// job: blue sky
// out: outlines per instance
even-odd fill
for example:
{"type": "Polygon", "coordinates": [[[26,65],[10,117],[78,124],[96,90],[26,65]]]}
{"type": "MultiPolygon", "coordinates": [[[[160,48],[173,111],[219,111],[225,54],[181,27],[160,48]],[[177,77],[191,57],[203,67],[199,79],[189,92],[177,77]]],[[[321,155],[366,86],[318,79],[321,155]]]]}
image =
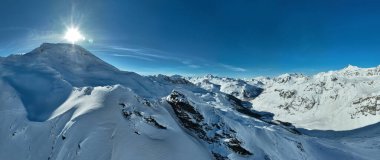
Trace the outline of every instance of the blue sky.
{"type": "Polygon", "coordinates": [[[23,53],[37,47],[44,42],[65,42],[62,38],[67,26],[73,23],[78,26],[87,39],[93,39],[92,43],[87,41],[79,43],[98,56],[110,63],[124,70],[133,71],[143,74],[166,74],[203,75],[209,73],[225,76],[244,77],[252,77],[260,75],[272,76],[288,72],[299,72],[307,74],[312,74],[317,72],[340,69],[350,64],[362,67],[373,67],[380,64],[380,1],[370,0],[319,0],[314,1],[294,0],[290,1],[282,0],[182,0],[68,0],[56,1],[46,0],[1,0],[0,5],[0,55],[4,56],[14,53],[23,53]]]}

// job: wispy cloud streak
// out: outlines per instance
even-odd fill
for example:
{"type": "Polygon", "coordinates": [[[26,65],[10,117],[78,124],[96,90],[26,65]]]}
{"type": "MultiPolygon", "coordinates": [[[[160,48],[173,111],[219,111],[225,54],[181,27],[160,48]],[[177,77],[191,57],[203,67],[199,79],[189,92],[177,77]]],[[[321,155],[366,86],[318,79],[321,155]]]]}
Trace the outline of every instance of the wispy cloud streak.
{"type": "Polygon", "coordinates": [[[240,67],[238,67],[234,66],[225,64],[220,64],[221,66],[232,71],[241,72],[245,72],[248,70],[240,67]]]}
{"type": "Polygon", "coordinates": [[[166,59],[171,60],[169,59],[175,60],[179,60],[179,58],[173,57],[169,55],[162,55],[166,53],[158,50],[145,48],[141,49],[127,48],[123,47],[111,47],[111,49],[120,51],[124,51],[141,56],[145,56],[150,57],[161,59],[166,59]],[[157,54],[154,54],[155,53],[157,54]]]}
{"type": "MultiPolygon", "coordinates": [[[[203,63],[205,62],[201,63],[198,61],[194,61],[194,59],[188,58],[182,58],[174,56],[171,54],[167,52],[155,49],[147,48],[134,48],[115,46],[102,46],[96,51],[101,52],[103,52],[103,54],[107,54],[111,56],[122,57],[128,57],[143,60],[153,62],[151,61],[159,62],[164,60],[169,61],[173,61],[192,69],[199,69],[205,67],[203,63]]],[[[241,67],[225,64],[217,63],[213,63],[208,61],[202,60],[203,61],[208,62],[206,63],[210,66],[207,67],[212,67],[224,69],[235,72],[245,72],[248,70],[246,69],[241,67]]]]}
{"type": "Polygon", "coordinates": [[[194,63],[193,61],[187,59],[174,56],[164,51],[148,48],[142,48],[136,49],[138,48],[133,48],[114,46],[101,46],[101,47],[92,51],[103,52],[103,54],[106,54],[111,56],[124,57],[128,57],[142,60],[151,61],[157,61],[164,60],[173,61],[184,65],[187,67],[194,69],[200,68],[203,66],[194,63]]]}
{"type": "Polygon", "coordinates": [[[180,62],[190,68],[197,69],[197,68],[201,68],[201,66],[199,65],[193,64],[193,62],[189,60],[185,60],[180,62]]]}
{"type": "Polygon", "coordinates": [[[134,55],[122,54],[111,54],[112,56],[121,57],[129,57],[143,60],[150,61],[155,61],[155,60],[150,58],[139,56],[134,55]]]}

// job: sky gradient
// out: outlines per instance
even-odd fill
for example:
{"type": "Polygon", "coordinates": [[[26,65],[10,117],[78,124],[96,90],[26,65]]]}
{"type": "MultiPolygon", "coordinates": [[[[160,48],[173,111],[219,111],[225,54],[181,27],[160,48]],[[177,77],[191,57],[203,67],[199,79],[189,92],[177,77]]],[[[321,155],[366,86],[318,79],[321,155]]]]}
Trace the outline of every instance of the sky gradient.
{"type": "Polygon", "coordinates": [[[380,1],[370,0],[319,0],[313,1],[295,0],[291,1],[279,0],[193,0],[189,1],[173,0],[64,0],[60,1],[42,0],[1,0],[0,5],[0,56],[5,56],[16,53],[25,53],[45,42],[65,42],[62,38],[66,28],[72,24],[77,25],[88,40],[78,43],[103,59],[121,69],[136,72],[142,74],[159,74],[203,75],[210,73],[223,76],[244,77],[252,77],[261,75],[272,76],[289,72],[299,72],[307,74],[312,74],[322,71],[341,69],[349,64],[356,65],[360,67],[374,67],[380,65],[380,1]]]}

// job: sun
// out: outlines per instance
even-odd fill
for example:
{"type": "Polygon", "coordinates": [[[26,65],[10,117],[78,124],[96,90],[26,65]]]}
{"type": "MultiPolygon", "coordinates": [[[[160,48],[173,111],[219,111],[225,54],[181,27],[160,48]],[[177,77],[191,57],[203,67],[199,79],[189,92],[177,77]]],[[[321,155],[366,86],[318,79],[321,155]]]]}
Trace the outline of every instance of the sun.
{"type": "Polygon", "coordinates": [[[77,43],[76,42],[85,40],[85,37],[80,33],[79,29],[74,27],[69,27],[71,28],[68,28],[65,34],[64,39],[72,43],[73,44],[77,43]]]}

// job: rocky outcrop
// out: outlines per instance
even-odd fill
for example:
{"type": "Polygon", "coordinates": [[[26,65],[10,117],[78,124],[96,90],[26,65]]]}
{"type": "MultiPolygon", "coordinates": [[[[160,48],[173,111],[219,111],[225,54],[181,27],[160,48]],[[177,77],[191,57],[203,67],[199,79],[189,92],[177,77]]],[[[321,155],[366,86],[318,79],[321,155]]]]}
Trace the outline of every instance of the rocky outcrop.
{"type": "MultiPolygon", "coordinates": [[[[151,115],[147,115],[144,113],[143,113],[137,109],[139,107],[135,106],[131,106],[126,103],[122,102],[120,102],[119,105],[121,108],[121,112],[124,118],[127,120],[131,121],[131,119],[136,118],[140,121],[146,122],[148,124],[159,129],[166,129],[168,128],[164,125],[158,122],[155,117],[151,115]]],[[[142,106],[147,107],[152,107],[152,104],[147,99],[138,97],[135,97],[137,102],[139,102],[142,106]]],[[[134,131],[137,133],[138,133],[138,131],[134,131]]]]}
{"type": "Polygon", "coordinates": [[[355,112],[352,113],[351,116],[352,119],[358,118],[361,115],[367,116],[370,115],[379,115],[380,113],[380,96],[372,96],[368,97],[364,97],[354,100],[352,103],[355,108],[355,112]]]}
{"type": "Polygon", "coordinates": [[[236,131],[235,131],[224,123],[221,117],[217,114],[213,115],[207,115],[207,117],[213,117],[213,119],[218,119],[215,121],[206,121],[203,114],[187,99],[185,95],[177,91],[173,91],[166,99],[172,108],[181,125],[190,132],[194,135],[201,139],[205,144],[210,146],[211,152],[215,159],[219,160],[223,160],[228,159],[229,152],[233,152],[239,155],[244,156],[252,156],[253,152],[248,150],[243,147],[244,142],[237,137],[236,131]]]}

